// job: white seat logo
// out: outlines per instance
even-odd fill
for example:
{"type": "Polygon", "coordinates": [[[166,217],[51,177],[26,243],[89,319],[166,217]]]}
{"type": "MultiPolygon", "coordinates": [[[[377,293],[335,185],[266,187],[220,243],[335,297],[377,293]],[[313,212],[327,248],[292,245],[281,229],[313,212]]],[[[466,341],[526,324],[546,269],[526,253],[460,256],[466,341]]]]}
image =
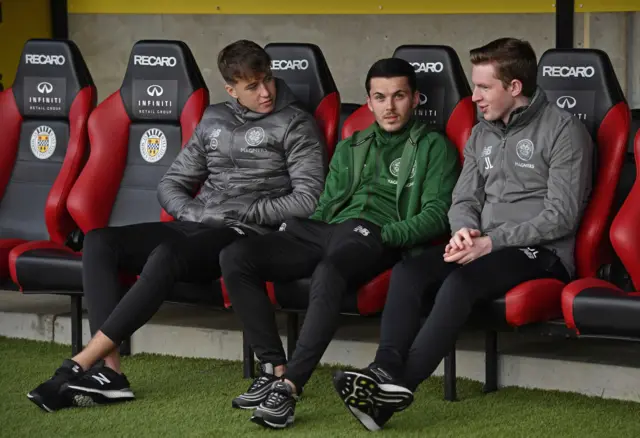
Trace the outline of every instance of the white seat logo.
{"type": "Polygon", "coordinates": [[[51,65],[56,65],[60,66],[65,64],[66,58],[62,55],[56,55],[34,54],[25,54],[25,60],[26,64],[42,65],[46,64],[51,65]]]}
{"type": "Polygon", "coordinates": [[[576,99],[572,96],[560,96],[556,101],[556,103],[559,108],[566,109],[571,109],[575,107],[577,103],[576,99]]]}
{"type": "Polygon", "coordinates": [[[309,61],[305,59],[299,60],[272,60],[271,66],[272,70],[306,70],[309,66],[309,61]]]}
{"type": "Polygon", "coordinates": [[[175,57],[144,55],[134,55],[134,65],[151,66],[176,67],[177,61],[175,57]]]}
{"type": "Polygon", "coordinates": [[[416,73],[438,73],[442,72],[444,67],[442,62],[425,62],[421,63],[413,62],[409,63],[414,67],[416,73]]]}
{"type": "Polygon", "coordinates": [[[44,94],[49,94],[53,91],[53,87],[51,83],[47,82],[42,82],[37,85],[37,89],[39,93],[44,94]]]}
{"type": "Polygon", "coordinates": [[[163,88],[159,85],[150,85],[147,89],[147,94],[150,96],[157,97],[162,96],[164,92],[163,88]]]}
{"type": "Polygon", "coordinates": [[[425,105],[427,103],[428,99],[426,94],[420,93],[419,96],[419,104],[421,105],[425,105]]]}
{"type": "Polygon", "coordinates": [[[543,66],[543,76],[558,77],[579,77],[590,78],[595,75],[595,71],[594,67],[590,66],[543,66]]]}

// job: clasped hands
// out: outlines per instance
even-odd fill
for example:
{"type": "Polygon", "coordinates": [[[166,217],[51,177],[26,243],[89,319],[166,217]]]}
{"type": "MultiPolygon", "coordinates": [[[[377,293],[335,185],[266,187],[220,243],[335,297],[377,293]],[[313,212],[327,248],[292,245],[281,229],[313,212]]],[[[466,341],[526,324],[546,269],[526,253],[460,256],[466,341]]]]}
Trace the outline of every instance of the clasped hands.
{"type": "Polygon", "coordinates": [[[485,255],[491,252],[492,248],[491,238],[487,236],[483,236],[479,230],[464,227],[457,231],[446,246],[443,256],[445,262],[451,263],[453,262],[464,265],[485,255]]]}

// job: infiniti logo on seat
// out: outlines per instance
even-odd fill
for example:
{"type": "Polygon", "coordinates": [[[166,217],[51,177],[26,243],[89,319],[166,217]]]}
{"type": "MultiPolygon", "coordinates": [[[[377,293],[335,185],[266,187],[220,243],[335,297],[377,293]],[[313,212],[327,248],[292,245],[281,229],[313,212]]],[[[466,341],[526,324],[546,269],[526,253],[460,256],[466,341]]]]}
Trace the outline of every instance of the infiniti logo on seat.
{"type": "Polygon", "coordinates": [[[158,85],[150,85],[147,89],[147,94],[150,96],[155,96],[159,97],[160,96],[164,93],[164,91],[162,87],[158,85]]]}
{"type": "Polygon", "coordinates": [[[575,107],[577,103],[576,99],[574,97],[570,96],[560,96],[556,101],[556,103],[559,108],[566,109],[571,109],[575,107]]]}
{"type": "Polygon", "coordinates": [[[428,99],[426,94],[420,93],[419,96],[419,104],[421,105],[425,105],[427,103],[428,99]]]}
{"type": "Polygon", "coordinates": [[[51,83],[47,82],[42,82],[37,85],[37,89],[39,93],[44,94],[50,94],[53,90],[53,86],[51,83]]]}

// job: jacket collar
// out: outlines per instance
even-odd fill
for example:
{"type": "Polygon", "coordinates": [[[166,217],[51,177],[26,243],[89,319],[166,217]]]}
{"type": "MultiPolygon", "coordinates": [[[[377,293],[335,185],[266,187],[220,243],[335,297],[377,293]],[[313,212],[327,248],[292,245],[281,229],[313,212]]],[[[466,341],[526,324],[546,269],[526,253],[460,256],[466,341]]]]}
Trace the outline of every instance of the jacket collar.
{"type": "Polygon", "coordinates": [[[519,129],[527,125],[536,117],[539,112],[548,102],[545,92],[539,86],[528,105],[516,109],[510,114],[508,122],[506,126],[502,120],[490,121],[483,119],[480,120],[492,130],[500,133],[504,133],[519,129]]]}
{"type": "Polygon", "coordinates": [[[269,113],[258,113],[250,110],[241,104],[237,99],[229,98],[226,104],[241,121],[252,121],[262,119],[278,112],[297,101],[297,98],[291,90],[283,80],[279,78],[275,78],[276,84],[276,91],[275,106],[274,110],[269,113]]]}

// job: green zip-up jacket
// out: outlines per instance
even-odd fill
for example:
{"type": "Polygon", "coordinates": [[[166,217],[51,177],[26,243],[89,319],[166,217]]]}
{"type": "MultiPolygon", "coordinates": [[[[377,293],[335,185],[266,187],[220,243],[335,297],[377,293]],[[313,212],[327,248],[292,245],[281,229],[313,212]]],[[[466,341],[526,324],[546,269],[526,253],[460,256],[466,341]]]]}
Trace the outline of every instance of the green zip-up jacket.
{"type": "MultiPolygon", "coordinates": [[[[398,171],[395,201],[396,221],[382,225],[382,239],[384,244],[394,247],[409,248],[426,243],[449,232],[447,213],[452,201],[452,195],[460,170],[458,155],[454,146],[441,134],[433,130],[425,124],[416,120],[412,125],[403,149],[398,171]]],[[[324,190],[319,200],[318,206],[311,218],[329,223],[344,208],[348,206],[352,196],[361,182],[361,176],[371,145],[375,138],[376,122],[366,129],[355,133],[338,144],[331,162],[324,190]]]]}

